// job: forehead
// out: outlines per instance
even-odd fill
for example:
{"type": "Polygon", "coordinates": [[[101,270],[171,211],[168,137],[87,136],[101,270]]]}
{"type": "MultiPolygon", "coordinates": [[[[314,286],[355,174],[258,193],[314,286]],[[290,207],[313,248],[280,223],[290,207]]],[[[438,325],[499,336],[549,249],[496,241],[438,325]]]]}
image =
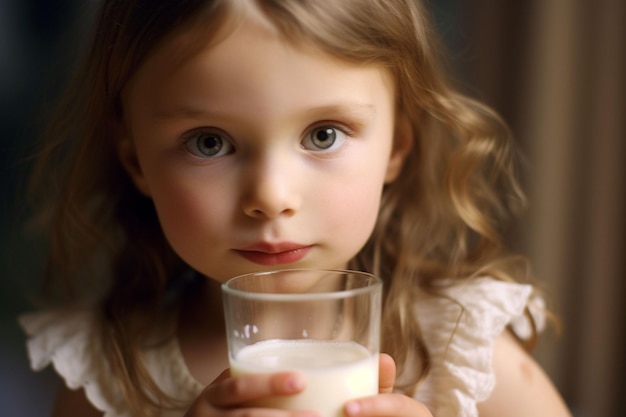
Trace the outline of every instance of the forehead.
{"type": "MultiPolygon", "coordinates": [[[[155,60],[155,55],[166,56],[170,69],[181,65],[199,53],[228,39],[230,35],[243,25],[252,24],[263,31],[265,35],[280,39],[298,49],[324,51],[338,60],[360,64],[377,61],[374,54],[367,53],[361,58],[354,58],[354,50],[367,50],[366,41],[362,39],[353,39],[347,42],[345,37],[328,31],[328,26],[333,28],[337,26],[326,21],[318,22],[319,17],[306,12],[292,14],[291,12],[284,13],[279,1],[277,5],[263,4],[263,11],[256,0],[229,0],[216,2],[219,6],[194,15],[163,38],[155,45],[144,45],[144,49],[151,51],[133,71],[124,83],[125,87],[136,78],[136,72],[146,65],[147,61],[155,60]]],[[[344,21],[341,26],[345,27],[348,22],[344,21]]],[[[386,62],[384,57],[381,62],[386,62]]]]}
{"type": "Polygon", "coordinates": [[[168,66],[173,67],[182,65],[197,54],[211,47],[219,44],[226,39],[245,21],[252,22],[266,31],[279,35],[279,29],[258,6],[256,0],[228,0],[224,1],[216,1],[214,7],[207,7],[194,15],[182,18],[181,22],[170,30],[166,30],[163,36],[159,36],[155,44],[149,42],[141,45],[141,49],[149,51],[134,69],[125,83],[130,83],[136,77],[136,73],[152,61],[158,61],[159,57],[167,56],[168,66]]]}
{"type": "Polygon", "coordinates": [[[331,55],[312,43],[301,39],[288,38],[258,11],[235,14],[215,33],[208,35],[202,30],[184,32],[171,37],[156,49],[138,70],[126,89],[124,102],[129,103],[129,95],[141,95],[145,104],[155,107],[155,111],[164,111],[163,107],[173,102],[184,101],[186,105],[207,106],[207,98],[219,99],[220,106],[246,106],[246,97],[254,97],[258,106],[288,106],[296,103],[295,94],[309,96],[312,106],[325,105],[314,100],[330,102],[358,101],[360,97],[365,101],[372,101],[375,95],[392,95],[393,83],[387,71],[373,64],[356,64],[331,55]]]}

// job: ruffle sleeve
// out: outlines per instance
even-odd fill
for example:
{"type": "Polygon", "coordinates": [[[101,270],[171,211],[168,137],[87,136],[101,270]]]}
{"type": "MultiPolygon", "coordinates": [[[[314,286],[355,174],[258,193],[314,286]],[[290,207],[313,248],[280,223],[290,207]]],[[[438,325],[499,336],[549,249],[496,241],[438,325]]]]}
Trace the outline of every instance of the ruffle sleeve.
{"type": "Polygon", "coordinates": [[[35,371],[41,370],[51,363],[70,389],[83,388],[88,399],[95,407],[103,412],[105,417],[131,417],[123,411],[122,397],[116,385],[112,383],[112,377],[107,367],[103,365],[101,351],[94,312],[89,310],[50,310],[24,314],[18,320],[28,337],[27,348],[31,366],[35,371]]]}
{"type": "MultiPolygon", "coordinates": [[[[427,404],[436,417],[478,417],[477,403],[486,400],[492,391],[495,384],[495,377],[492,366],[494,340],[510,324],[523,333],[530,328],[524,313],[525,308],[531,304],[532,286],[499,281],[487,278],[479,278],[462,285],[446,288],[443,292],[445,297],[426,297],[416,303],[416,313],[431,360],[431,368],[424,382],[418,387],[415,398],[427,404]]],[[[543,324],[541,309],[534,309],[533,317],[540,328],[543,324]]]]}
{"type": "MultiPolygon", "coordinates": [[[[94,310],[51,310],[24,314],[17,319],[28,336],[27,347],[32,369],[38,371],[51,364],[70,389],[78,389],[83,388],[88,399],[92,405],[103,412],[105,417],[131,417],[130,413],[123,397],[102,354],[102,343],[94,310]]],[[[163,341],[142,349],[142,358],[155,383],[168,395],[184,404],[190,403],[202,392],[203,386],[192,377],[185,364],[176,338],[156,338],[163,341]]],[[[180,417],[185,411],[181,408],[167,408],[160,411],[159,417],[180,417]]]]}

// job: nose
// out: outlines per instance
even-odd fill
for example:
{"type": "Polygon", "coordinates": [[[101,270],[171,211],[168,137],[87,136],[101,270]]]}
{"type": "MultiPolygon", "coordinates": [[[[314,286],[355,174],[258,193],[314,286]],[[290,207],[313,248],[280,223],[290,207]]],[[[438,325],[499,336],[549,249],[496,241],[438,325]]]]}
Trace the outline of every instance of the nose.
{"type": "Polygon", "coordinates": [[[298,191],[298,175],[284,158],[264,158],[254,162],[250,161],[244,180],[245,184],[242,202],[242,210],[249,217],[262,220],[293,216],[299,210],[301,203],[301,197],[298,191]]]}

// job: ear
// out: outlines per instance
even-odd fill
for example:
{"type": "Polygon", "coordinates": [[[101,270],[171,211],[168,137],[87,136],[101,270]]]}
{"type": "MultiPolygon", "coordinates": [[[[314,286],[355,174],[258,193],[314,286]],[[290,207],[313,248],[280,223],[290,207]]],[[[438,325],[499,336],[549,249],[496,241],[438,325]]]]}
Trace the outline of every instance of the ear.
{"type": "Polygon", "coordinates": [[[394,130],[393,145],[389,160],[385,179],[385,183],[391,183],[396,179],[402,170],[406,159],[414,144],[414,132],[409,117],[403,113],[396,117],[396,121],[394,130]]]}
{"type": "Polygon", "coordinates": [[[120,134],[117,146],[117,151],[118,157],[123,167],[131,179],[138,191],[149,197],[150,193],[148,185],[140,165],[136,150],[136,147],[132,139],[127,134],[120,134]]]}

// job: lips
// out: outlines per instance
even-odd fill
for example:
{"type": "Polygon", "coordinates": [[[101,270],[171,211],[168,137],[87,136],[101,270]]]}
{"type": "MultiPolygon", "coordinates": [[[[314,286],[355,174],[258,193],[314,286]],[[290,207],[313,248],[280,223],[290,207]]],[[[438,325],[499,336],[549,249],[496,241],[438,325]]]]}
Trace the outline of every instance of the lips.
{"type": "Polygon", "coordinates": [[[233,250],[238,254],[244,258],[254,263],[267,266],[272,265],[277,265],[294,263],[305,257],[312,247],[310,246],[287,242],[277,243],[270,243],[263,242],[254,244],[241,249],[233,250]]]}

